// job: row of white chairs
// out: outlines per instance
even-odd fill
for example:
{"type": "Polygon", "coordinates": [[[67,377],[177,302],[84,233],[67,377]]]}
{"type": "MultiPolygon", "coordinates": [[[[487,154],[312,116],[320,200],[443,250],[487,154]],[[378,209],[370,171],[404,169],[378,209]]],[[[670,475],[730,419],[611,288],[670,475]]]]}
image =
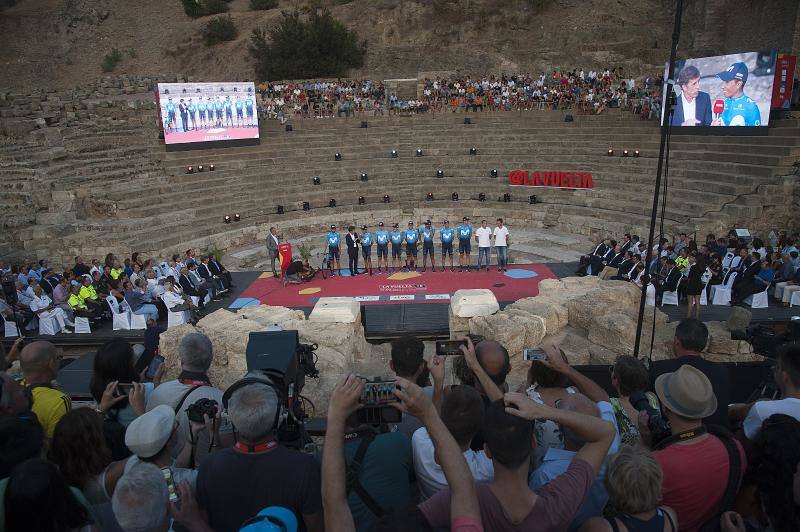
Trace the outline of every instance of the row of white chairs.
{"type": "MultiPolygon", "coordinates": [[[[711,301],[711,305],[729,305],[731,301],[733,285],[738,273],[733,271],[728,277],[725,283],[718,285],[712,285],[710,293],[711,301]]],[[[768,290],[763,291],[752,295],[746,298],[743,302],[749,305],[754,309],[759,308],[768,308],[769,304],[768,290]]],[[[667,305],[678,305],[678,290],[671,292],[664,292],[662,296],[662,306],[667,305]]],[[[708,305],[707,294],[707,282],[702,289],[700,305],[708,305]]],[[[798,296],[797,303],[800,304],[800,292],[797,292],[798,296]]],[[[792,299],[794,300],[794,294],[792,299]]]]}

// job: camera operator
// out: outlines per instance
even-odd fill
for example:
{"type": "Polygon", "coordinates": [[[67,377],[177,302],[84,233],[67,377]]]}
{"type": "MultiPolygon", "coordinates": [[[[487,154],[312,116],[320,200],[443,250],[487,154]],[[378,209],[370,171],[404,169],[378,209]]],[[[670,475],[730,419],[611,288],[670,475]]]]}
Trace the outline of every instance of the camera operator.
{"type": "MultiPolygon", "coordinates": [[[[420,379],[426,373],[426,363],[424,359],[424,343],[416,337],[411,335],[405,335],[393,341],[391,347],[390,369],[399,377],[421,385],[420,379]]],[[[410,440],[414,432],[422,426],[422,422],[410,414],[403,412],[401,422],[392,427],[392,431],[400,432],[406,435],[410,440]]],[[[433,397],[433,386],[424,386],[423,389],[429,397],[433,397]]]]}
{"type": "MultiPolygon", "coordinates": [[[[662,470],[663,476],[662,488],[663,495],[662,504],[675,510],[682,530],[697,531],[705,524],[716,519],[720,513],[730,509],[746,468],[746,457],[742,447],[727,430],[712,425],[706,426],[703,421],[716,411],[718,401],[714,394],[711,382],[702,371],[692,365],[687,364],[679,367],[676,371],[660,375],[655,381],[655,390],[662,407],[663,415],[671,426],[672,435],[656,443],[654,455],[662,470]],[[729,482],[731,475],[735,481],[729,482]]],[[[638,418],[643,441],[648,442],[650,438],[648,414],[643,411],[638,418]]]]}
{"type": "MultiPolygon", "coordinates": [[[[212,385],[207,374],[213,359],[213,347],[209,338],[201,333],[189,333],[182,338],[178,348],[181,370],[178,379],[163,383],[154,389],[147,403],[147,412],[161,405],[167,405],[175,411],[178,428],[178,441],[175,449],[180,450],[190,439],[190,424],[187,413],[188,408],[203,399],[215,401],[219,410],[222,400],[223,392],[212,385]]],[[[209,448],[213,442],[215,447],[226,447],[233,444],[229,426],[221,427],[217,424],[217,433],[202,432],[198,437],[196,448],[196,459],[198,463],[210,452],[209,448]]]]}
{"type": "Polygon", "coordinates": [[[773,368],[775,383],[781,393],[781,399],[775,400],[765,400],[748,404],[732,405],[730,409],[731,420],[735,422],[743,420],[743,432],[748,440],[754,440],[761,430],[763,422],[774,414],[784,414],[800,420],[800,343],[784,344],[778,349],[777,362],[773,368]]]}
{"type": "Polygon", "coordinates": [[[211,453],[199,467],[196,492],[198,505],[207,513],[209,524],[213,530],[239,530],[241,524],[268,506],[282,506],[294,512],[299,524],[298,530],[323,531],[323,523],[319,465],[313,456],[289,449],[276,440],[275,431],[280,405],[275,389],[265,383],[244,384],[232,393],[227,404],[227,411],[237,439],[233,447],[211,453]]]}
{"type": "Polygon", "coordinates": [[[708,329],[702,322],[696,319],[682,319],[676,328],[672,346],[674,358],[668,360],[654,361],[650,367],[651,390],[657,377],[662,374],[675,371],[680,367],[687,364],[699,369],[708,379],[711,383],[717,406],[705,422],[728,428],[728,405],[730,401],[730,380],[727,368],[722,364],[709,361],[704,359],[702,353],[708,342],[708,329]]]}

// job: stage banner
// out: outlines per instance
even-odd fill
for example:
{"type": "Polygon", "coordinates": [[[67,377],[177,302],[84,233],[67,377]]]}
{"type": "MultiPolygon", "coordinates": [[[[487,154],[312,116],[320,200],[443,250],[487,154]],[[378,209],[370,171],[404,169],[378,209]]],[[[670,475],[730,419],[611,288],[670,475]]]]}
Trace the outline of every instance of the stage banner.
{"type": "Polygon", "coordinates": [[[779,54],[776,62],[775,77],[773,88],[772,101],[772,109],[783,109],[787,110],[790,108],[793,88],[793,82],[796,66],[797,56],[788,54],[779,54]]]}
{"type": "Polygon", "coordinates": [[[571,189],[593,189],[593,184],[592,174],[588,172],[539,171],[530,172],[525,170],[518,169],[509,171],[508,177],[508,181],[511,186],[538,187],[560,188],[571,189]]]}
{"type": "Polygon", "coordinates": [[[292,251],[291,244],[287,242],[279,243],[278,250],[278,254],[280,263],[281,275],[284,274],[292,258],[292,251]]]}

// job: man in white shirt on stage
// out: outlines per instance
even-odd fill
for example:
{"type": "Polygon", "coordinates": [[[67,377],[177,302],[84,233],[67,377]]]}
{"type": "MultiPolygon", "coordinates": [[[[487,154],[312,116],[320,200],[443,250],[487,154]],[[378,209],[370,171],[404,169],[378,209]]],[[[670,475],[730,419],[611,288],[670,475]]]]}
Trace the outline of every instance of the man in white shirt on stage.
{"type": "Polygon", "coordinates": [[[498,218],[496,222],[496,226],[493,231],[492,236],[494,243],[497,256],[498,272],[507,271],[508,256],[507,251],[510,240],[508,228],[504,224],[502,218],[498,218]]]}
{"type": "Polygon", "coordinates": [[[487,272],[489,272],[492,229],[487,227],[486,220],[481,220],[481,227],[475,231],[475,239],[479,247],[478,268],[479,272],[485,256],[485,268],[487,272]]]}
{"type": "Polygon", "coordinates": [[[273,226],[270,229],[270,233],[267,235],[266,242],[268,256],[270,259],[271,267],[271,271],[276,278],[278,275],[275,268],[275,262],[278,257],[279,237],[277,233],[277,228],[273,226]]]}
{"type": "MultiPolygon", "coordinates": [[[[67,328],[68,324],[64,310],[59,307],[54,307],[50,298],[44,294],[40,285],[34,286],[34,296],[30,303],[30,309],[38,316],[40,320],[52,318],[56,320],[60,332],[65,333],[72,333],[67,328]]],[[[75,324],[69,323],[70,327],[75,324]]]]}

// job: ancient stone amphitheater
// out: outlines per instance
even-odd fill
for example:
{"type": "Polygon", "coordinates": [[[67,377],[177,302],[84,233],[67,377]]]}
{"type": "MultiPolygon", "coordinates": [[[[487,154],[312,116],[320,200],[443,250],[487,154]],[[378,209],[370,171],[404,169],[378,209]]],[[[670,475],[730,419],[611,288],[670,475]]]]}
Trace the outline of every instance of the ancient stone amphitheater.
{"type": "MultiPolygon", "coordinates": [[[[258,264],[258,249],[270,225],[278,225],[289,240],[319,244],[328,225],[450,218],[503,216],[516,232],[516,260],[554,262],[574,260],[592,238],[632,231],[646,236],[659,146],[658,124],[615,109],[596,116],[574,113],[574,122],[564,122],[565,111],[541,111],[313,119],[292,118],[289,133],[276,121],[262,122],[260,146],[168,152],[158,138],[150,78],[111,78],[71,91],[0,96],[0,174],[3,229],[0,256],[10,258],[46,257],[67,260],[78,254],[92,257],[135,250],[160,257],[192,247],[231,253],[232,266],[250,267],[258,264]],[[508,171],[515,169],[592,172],[594,190],[528,189],[508,186],[508,171]],[[214,164],[216,171],[187,174],[185,167],[214,164]],[[223,224],[223,215],[241,215],[241,223],[223,224]],[[622,149],[640,150],[641,157],[620,157],[622,149]],[[528,194],[536,194],[540,203],[529,205],[528,194]],[[511,202],[501,202],[504,193],[511,193],[511,202]],[[319,186],[312,185],[313,175],[321,177],[319,186]],[[312,209],[301,210],[307,200],[312,209]]],[[[796,163],[800,157],[800,119],[775,119],[766,136],[673,136],[665,217],[665,234],[726,231],[732,227],[747,227],[756,232],[775,227],[791,227],[797,217],[796,163]]]]}

